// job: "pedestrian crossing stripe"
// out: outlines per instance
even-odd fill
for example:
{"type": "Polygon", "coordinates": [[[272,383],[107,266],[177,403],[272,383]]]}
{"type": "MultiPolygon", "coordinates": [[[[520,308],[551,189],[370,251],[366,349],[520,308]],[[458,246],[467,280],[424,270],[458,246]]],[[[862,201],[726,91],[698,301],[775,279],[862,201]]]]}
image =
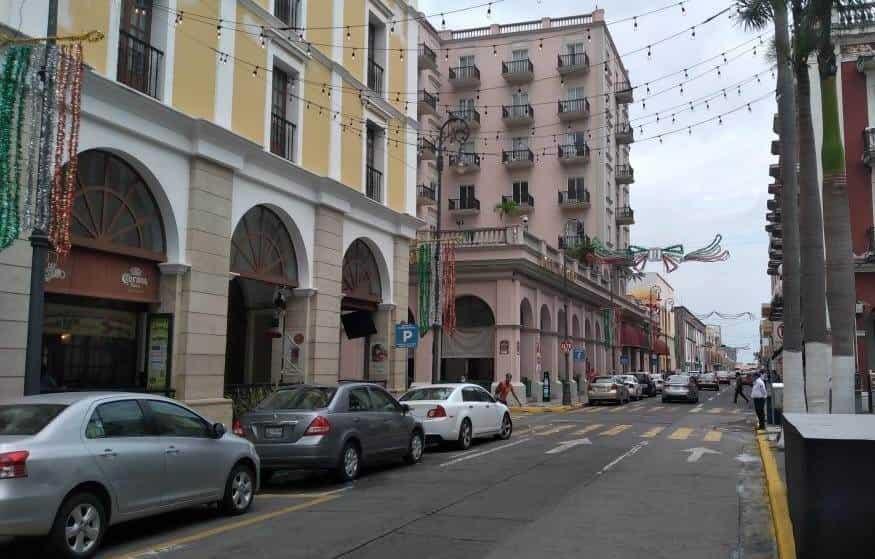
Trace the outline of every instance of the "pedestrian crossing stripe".
{"type": "Polygon", "coordinates": [[[604,436],[615,436],[631,428],[633,425],[623,424],[622,425],[618,425],[600,433],[599,435],[604,436]]]}
{"type": "Polygon", "coordinates": [[[703,411],[702,405],[700,404],[690,410],[690,413],[699,413],[703,411]]]}
{"type": "Polygon", "coordinates": [[[609,413],[615,413],[620,412],[620,411],[629,409],[628,407],[620,405],[617,405],[617,406],[610,410],[609,409],[609,413]]]}
{"type": "Polygon", "coordinates": [[[575,435],[583,435],[603,427],[603,424],[593,424],[585,427],[573,433],[575,435]]]}
{"type": "Polygon", "coordinates": [[[665,406],[656,406],[652,408],[651,407],[651,411],[657,411],[661,410],[665,408],[665,406]]]}
{"type": "Polygon", "coordinates": [[[585,408],[583,411],[583,413],[594,413],[599,411],[599,408],[593,407],[588,407],[590,408],[585,408]]]}
{"type": "Polygon", "coordinates": [[[723,408],[718,407],[716,408],[715,408],[708,410],[708,413],[713,414],[717,414],[722,412],[723,410],[723,408]]]}
{"type": "Polygon", "coordinates": [[[666,427],[653,427],[640,436],[643,438],[653,438],[660,434],[666,427]]]}
{"type": "Polygon", "coordinates": [[[722,438],[722,433],[719,431],[712,430],[707,432],[704,438],[704,441],[709,442],[719,442],[722,438]]]}
{"type": "Polygon", "coordinates": [[[676,440],[685,440],[689,438],[693,431],[693,429],[691,428],[682,427],[675,430],[669,437],[669,439],[676,440]]]}
{"type": "Polygon", "coordinates": [[[575,426],[572,424],[568,424],[564,425],[560,425],[548,430],[535,433],[539,436],[545,436],[555,434],[568,429],[569,429],[575,426]]]}

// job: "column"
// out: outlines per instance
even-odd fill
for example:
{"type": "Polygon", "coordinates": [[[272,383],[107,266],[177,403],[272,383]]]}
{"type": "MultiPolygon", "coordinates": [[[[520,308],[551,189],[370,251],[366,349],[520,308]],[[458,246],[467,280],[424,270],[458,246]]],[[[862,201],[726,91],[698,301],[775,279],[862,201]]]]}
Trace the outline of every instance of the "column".
{"type": "Polygon", "coordinates": [[[395,349],[395,330],[394,325],[408,320],[408,314],[410,294],[409,278],[410,274],[410,240],[399,236],[394,243],[393,268],[394,272],[393,289],[394,306],[389,335],[391,362],[388,389],[394,393],[400,394],[407,389],[407,367],[408,349],[395,349]]]}
{"type": "Polygon", "coordinates": [[[0,399],[21,397],[24,393],[24,381],[26,354],[30,284],[31,247],[28,241],[19,239],[0,253],[0,399]]]}
{"type": "Polygon", "coordinates": [[[293,290],[292,297],[287,300],[285,319],[286,348],[283,365],[284,369],[282,380],[286,382],[307,382],[310,378],[309,363],[309,345],[310,324],[312,320],[311,311],[311,304],[315,289],[298,288],[293,290]]]}
{"type": "Polygon", "coordinates": [[[309,344],[309,371],[312,382],[320,384],[333,384],[337,382],[339,367],[341,289],[343,213],[326,206],[319,206],[316,211],[313,258],[313,286],[316,291],[312,298],[309,344]]]}
{"type": "MultiPolygon", "coordinates": [[[[231,215],[233,174],[231,170],[202,159],[193,159],[191,167],[191,179],[188,210],[186,260],[191,265],[178,282],[179,307],[175,317],[175,351],[173,380],[176,396],[208,416],[229,425],[232,418],[231,401],[223,397],[230,260],[231,215]]],[[[165,291],[167,305],[175,294],[165,291]]]]}
{"type": "Polygon", "coordinates": [[[393,304],[380,304],[374,318],[377,333],[370,336],[369,356],[365,357],[369,360],[369,379],[374,381],[385,382],[385,386],[391,391],[397,393],[404,388],[394,379],[395,368],[394,356],[403,352],[394,349],[394,315],[397,307],[393,304]]]}

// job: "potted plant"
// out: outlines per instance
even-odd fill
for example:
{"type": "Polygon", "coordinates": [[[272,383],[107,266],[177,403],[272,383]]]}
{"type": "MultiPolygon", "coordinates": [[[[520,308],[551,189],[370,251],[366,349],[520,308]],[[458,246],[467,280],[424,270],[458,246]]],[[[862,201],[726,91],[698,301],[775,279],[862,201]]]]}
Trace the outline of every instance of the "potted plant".
{"type": "Polygon", "coordinates": [[[511,218],[517,216],[520,212],[519,204],[513,198],[504,198],[500,203],[495,206],[495,210],[501,215],[502,219],[511,218]]]}

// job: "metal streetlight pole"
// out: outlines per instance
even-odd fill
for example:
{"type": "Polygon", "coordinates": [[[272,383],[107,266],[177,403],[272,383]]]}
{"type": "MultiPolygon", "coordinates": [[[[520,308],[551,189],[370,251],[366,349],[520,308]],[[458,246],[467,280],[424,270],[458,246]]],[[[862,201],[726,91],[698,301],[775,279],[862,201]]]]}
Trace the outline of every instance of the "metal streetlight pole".
{"type": "Polygon", "coordinates": [[[432,281],[434,285],[434,299],[435,317],[432,324],[433,339],[432,344],[432,383],[440,383],[442,328],[442,321],[439,316],[440,310],[440,278],[436,277],[440,269],[441,247],[441,226],[443,201],[442,192],[442,177],[444,165],[444,142],[451,139],[459,144],[458,154],[461,154],[462,145],[467,141],[470,135],[470,130],[468,124],[464,119],[451,115],[444,121],[438,132],[437,161],[437,186],[436,190],[437,212],[437,221],[435,229],[435,245],[434,264],[435,276],[432,281]]]}
{"type": "Polygon", "coordinates": [[[657,285],[650,286],[649,295],[649,307],[650,313],[649,336],[649,353],[650,351],[649,359],[650,363],[648,365],[652,373],[653,366],[653,355],[654,327],[653,323],[654,305],[654,291],[656,294],[656,298],[657,302],[661,296],[661,288],[657,285]]]}
{"type": "MultiPolygon", "coordinates": [[[[569,319],[569,315],[568,300],[570,296],[568,288],[567,254],[563,254],[563,277],[564,305],[565,337],[562,342],[568,341],[569,337],[568,327],[569,319]]],[[[564,353],[565,362],[565,371],[563,383],[562,400],[562,405],[571,405],[570,369],[572,364],[569,361],[570,353],[564,353]]],[[[568,242],[570,238],[566,237],[566,247],[573,246],[568,242]]]]}

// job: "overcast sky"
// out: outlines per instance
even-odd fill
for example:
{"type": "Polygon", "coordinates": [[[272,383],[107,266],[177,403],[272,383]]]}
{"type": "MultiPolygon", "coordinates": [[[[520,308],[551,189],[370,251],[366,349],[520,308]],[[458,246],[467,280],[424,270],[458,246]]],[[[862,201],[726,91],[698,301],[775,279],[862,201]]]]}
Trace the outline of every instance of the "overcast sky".
{"type": "MultiPolygon", "coordinates": [[[[721,325],[726,345],[758,347],[758,321],[760,305],[771,297],[766,273],[768,241],[764,232],[769,164],[773,161],[770,150],[772,120],[776,107],[773,94],[762,100],[723,119],[723,125],[712,123],[694,128],[690,136],[687,132],[665,137],[662,144],[655,140],[633,144],[631,155],[636,181],[630,188],[636,223],[632,228],[632,243],[649,248],[681,243],[688,252],[709,243],[716,233],[723,234],[723,245],[732,253],[728,263],[687,263],[668,276],[659,264],[648,263],[647,271],[659,271],[676,290],[676,302],[702,314],[715,310],[725,313],[753,312],[758,320],[724,321],[713,319],[706,322],[721,325]]],[[[680,128],[722,113],[768,94],[775,86],[763,46],[753,55],[751,43],[735,51],[743,56],[721,67],[721,77],[712,69],[723,60],[712,61],[689,72],[693,76],[710,69],[710,74],[684,86],[684,96],[677,90],[647,100],[645,110],[639,100],[647,93],[637,88],[631,119],[652,115],[645,122],[643,138],[680,128]],[[717,92],[720,96],[709,108],[696,106],[694,112],[677,112],[677,124],[671,125],[671,109],[660,114],[660,124],[653,123],[655,112],[717,92]],[[743,86],[741,97],[733,85],[760,72],[761,84],[754,81],[743,86]],[[723,99],[721,89],[727,88],[727,99],[723,99]]],[[[707,25],[697,26],[695,40],[690,33],[654,47],[649,61],[646,52],[623,57],[633,85],[642,84],[715,56],[755,37],[724,15],[707,25]]],[[[597,7],[604,9],[607,22],[619,20],[671,4],[672,0],[507,0],[492,5],[492,19],[486,20],[486,7],[446,16],[447,28],[460,28],[586,13],[597,7]]],[[[621,54],[635,50],[701,22],[732,3],[713,0],[687,0],[685,16],[678,6],[662,13],[638,18],[638,31],[634,30],[632,21],[608,26],[621,54]]],[[[420,11],[429,14],[481,4],[484,0],[420,0],[420,11]]],[[[684,80],[677,75],[651,86],[654,92],[684,80]]],[[[744,351],[740,358],[752,360],[752,351],[744,351]]],[[[440,30],[440,16],[430,20],[440,30]]],[[[636,126],[636,138],[643,137],[636,126]]],[[[601,57],[590,55],[595,63],[601,57]]]]}

